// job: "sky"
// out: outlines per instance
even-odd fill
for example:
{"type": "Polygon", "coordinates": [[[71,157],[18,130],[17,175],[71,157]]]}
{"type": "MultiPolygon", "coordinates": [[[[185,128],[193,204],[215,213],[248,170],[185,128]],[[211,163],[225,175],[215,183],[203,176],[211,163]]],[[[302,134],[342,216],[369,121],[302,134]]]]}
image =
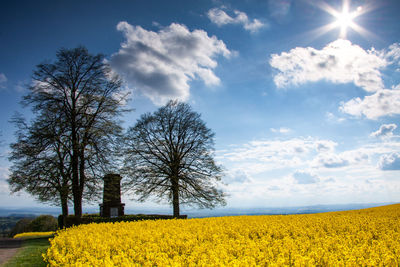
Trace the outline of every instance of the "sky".
{"type": "MultiPolygon", "coordinates": [[[[31,75],[37,64],[54,61],[56,53],[60,48],[74,48],[83,44],[92,54],[103,53],[114,71],[124,79],[123,88],[131,93],[131,100],[126,104],[135,110],[124,116],[124,127],[133,126],[141,114],[154,111],[171,99],[188,102],[215,133],[215,160],[224,167],[223,190],[228,194],[227,207],[246,208],[328,204],[400,202],[400,2],[396,0],[340,0],[336,1],[308,0],[258,0],[230,1],[226,0],[114,1],[93,0],[77,1],[2,1],[0,12],[0,127],[1,131],[0,164],[0,207],[46,206],[25,193],[10,194],[7,182],[10,164],[8,160],[9,144],[15,141],[15,128],[9,121],[15,112],[20,112],[27,118],[34,116],[29,108],[23,108],[19,103],[31,81],[31,75]]],[[[130,196],[123,195],[127,207],[166,207],[152,201],[140,203],[132,201],[130,196]]]]}

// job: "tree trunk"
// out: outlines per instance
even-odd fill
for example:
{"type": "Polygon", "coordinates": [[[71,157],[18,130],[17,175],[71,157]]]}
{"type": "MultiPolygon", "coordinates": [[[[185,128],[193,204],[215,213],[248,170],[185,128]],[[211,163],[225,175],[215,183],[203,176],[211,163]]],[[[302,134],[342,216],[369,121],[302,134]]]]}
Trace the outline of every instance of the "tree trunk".
{"type": "Polygon", "coordinates": [[[83,146],[80,150],[79,157],[79,192],[81,215],[82,213],[82,200],[83,196],[84,186],[86,182],[85,175],[85,159],[84,148],[83,146]]]}
{"type": "Polygon", "coordinates": [[[63,225],[65,228],[67,219],[68,213],[68,194],[65,194],[63,191],[60,195],[61,199],[62,212],[63,220],[63,225]]]}
{"type": "Polygon", "coordinates": [[[64,170],[64,159],[60,154],[60,146],[58,146],[57,149],[59,157],[60,164],[58,165],[60,174],[61,174],[62,180],[61,186],[59,189],[62,211],[63,227],[66,227],[67,217],[69,215],[68,206],[68,200],[70,193],[70,191],[68,183],[70,179],[70,175],[66,175],[65,171],[64,170]]]}
{"type": "Polygon", "coordinates": [[[72,165],[72,188],[74,207],[74,215],[80,217],[81,217],[82,213],[82,205],[80,187],[79,179],[78,156],[73,150],[71,163],[72,165]]]}
{"type": "Polygon", "coordinates": [[[72,180],[72,188],[74,207],[74,215],[78,217],[81,217],[82,213],[82,196],[80,188],[79,175],[79,146],[77,138],[77,134],[74,122],[72,125],[72,154],[71,158],[72,180]]]}
{"type": "Polygon", "coordinates": [[[173,216],[176,218],[180,216],[179,198],[179,181],[177,178],[173,178],[172,181],[172,192],[173,200],[172,198],[173,206],[173,216]]]}

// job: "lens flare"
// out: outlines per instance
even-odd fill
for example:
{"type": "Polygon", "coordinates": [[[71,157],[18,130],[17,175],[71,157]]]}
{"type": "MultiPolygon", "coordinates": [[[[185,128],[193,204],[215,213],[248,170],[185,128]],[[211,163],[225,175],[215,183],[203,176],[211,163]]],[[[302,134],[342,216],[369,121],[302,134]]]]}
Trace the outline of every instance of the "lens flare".
{"type": "Polygon", "coordinates": [[[343,7],[342,13],[340,13],[334,14],[337,20],[335,23],[337,27],[340,27],[340,37],[342,38],[346,38],[347,30],[348,27],[352,27],[353,23],[354,25],[353,18],[357,17],[356,16],[356,12],[350,13],[349,12],[349,8],[347,5],[343,7]]]}
{"type": "Polygon", "coordinates": [[[347,33],[349,28],[363,35],[372,35],[368,31],[354,22],[354,19],[372,10],[372,6],[359,6],[351,12],[350,7],[350,0],[343,0],[342,9],[341,11],[336,10],[336,9],[324,2],[319,2],[317,5],[318,7],[331,15],[336,19],[331,23],[319,28],[318,31],[322,31],[318,34],[322,34],[335,29],[339,28],[339,38],[346,39],[347,37],[347,33]]]}

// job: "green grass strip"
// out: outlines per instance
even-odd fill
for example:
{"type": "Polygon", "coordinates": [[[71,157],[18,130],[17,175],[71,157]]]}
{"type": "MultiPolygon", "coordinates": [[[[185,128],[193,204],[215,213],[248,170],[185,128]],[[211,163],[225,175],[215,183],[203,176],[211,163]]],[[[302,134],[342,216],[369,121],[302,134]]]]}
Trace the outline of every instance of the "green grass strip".
{"type": "Polygon", "coordinates": [[[45,267],[46,263],[43,261],[42,254],[45,253],[49,246],[49,242],[48,238],[39,238],[35,239],[30,239],[23,241],[20,251],[12,258],[1,267],[41,267],[41,266],[45,267]]]}

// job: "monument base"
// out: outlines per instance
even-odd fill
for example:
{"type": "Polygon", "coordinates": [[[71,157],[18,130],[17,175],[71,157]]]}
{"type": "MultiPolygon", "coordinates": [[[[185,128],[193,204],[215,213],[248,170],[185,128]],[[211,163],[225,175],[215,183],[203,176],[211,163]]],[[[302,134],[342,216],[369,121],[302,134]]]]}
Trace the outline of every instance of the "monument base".
{"type": "Polygon", "coordinates": [[[99,204],[100,208],[100,216],[103,217],[115,217],[124,216],[124,208],[125,204],[123,203],[102,203],[104,204],[99,204]]]}

